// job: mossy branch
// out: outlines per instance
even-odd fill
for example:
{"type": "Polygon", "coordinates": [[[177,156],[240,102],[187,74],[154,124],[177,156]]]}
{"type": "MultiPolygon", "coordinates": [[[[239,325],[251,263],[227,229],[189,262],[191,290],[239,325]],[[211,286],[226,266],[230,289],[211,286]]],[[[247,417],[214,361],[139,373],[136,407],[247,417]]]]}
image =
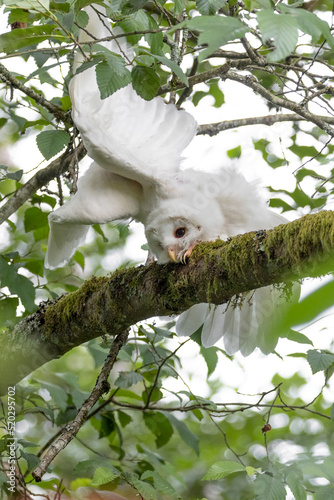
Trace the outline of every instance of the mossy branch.
{"type": "Polygon", "coordinates": [[[155,264],[117,271],[110,276],[90,279],[77,291],[41,305],[37,312],[25,318],[12,330],[0,336],[0,394],[6,393],[8,385],[13,385],[26,375],[49,360],[59,357],[77,345],[104,334],[117,335],[130,326],[154,316],[178,314],[195,304],[205,302],[220,304],[225,303],[234,295],[275,283],[280,283],[307,277],[316,277],[332,271],[334,267],[334,212],[324,211],[280,226],[270,231],[259,231],[237,236],[226,242],[202,243],[195,248],[187,265],[166,264],[162,265],[155,264]]]}

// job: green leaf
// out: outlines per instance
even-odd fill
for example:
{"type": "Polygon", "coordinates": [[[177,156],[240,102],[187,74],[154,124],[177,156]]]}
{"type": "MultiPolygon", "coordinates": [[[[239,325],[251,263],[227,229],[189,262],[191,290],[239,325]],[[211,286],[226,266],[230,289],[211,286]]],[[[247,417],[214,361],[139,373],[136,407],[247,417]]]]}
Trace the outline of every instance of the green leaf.
{"type": "Polygon", "coordinates": [[[71,32],[73,27],[74,19],[75,14],[74,11],[70,11],[66,13],[62,13],[58,12],[57,14],[58,22],[60,23],[61,27],[65,29],[67,32],[71,32]]]}
{"type": "Polygon", "coordinates": [[[138,11],[139,10],[146,4],[147,0],[128,0],[122,9],[122,12],[125,14],[130,14],[138,11]]]}
{"type": "Polygon", "coordinates": [[[214,372],[217,365],[218,361],[217,349],[214,347],[206,348],[202,348],[201,346],[200,352],[204,359],[207,365],[208,371],[208,377],[214,372]]]}
{"type": "MultiPolygon", "coordinates": [[[[143,10],[139,10],[133,14],[130,14],[120,21],[115,24],[118,26],[120,26],[125,33],[145,30],[149,29],[149,23],[148,18],[146,14],[143,10]]],[[[133,35],[127,36],[127,39],[131,45],[136,44],[142,37],[141,33],[138,35],[133,35]]]]}
{"type": "Polygon", "coordinates": [[[278,198],[271,198],[269,202],[269,206],[275,208],[282,208],[283,210],[283,212],[288,211],[294,210],[294,208],[283,200],[278,198]]]}
{"type": "Polygon", "coordinates": [[[184,10],[187,3],[187,0],[174,0],[174,12],[175,16],[177,16],[182,13],[183,9],[184,10]]]}
{"type": "Polygon", "coordinates": [[[0,470],[0,487],[3,491],[4,490],[3,486],[7,483],[8,486],[8,476],[2,472],[0,470]]]}
{"type": "Polygon", "coordinates": [[[121,475],[121,472],[116,469],[115,468],[111,469],[108,467],[98,467],[95,471],[94,476],[91,482],[91,485],[95,487],[111,482],[121,475]]]}
{"type": "Polygon", "coordinates": [[[85,267],[85,258],[83,254],[79,251],[77,250],[73,256],[73,260],[79,264],[82,269],[83,271],[85,267]]]}
{"type": "Polygon", "coordinates": [[[219,9],[225,5],[226,5],[226,0],[196,0],[196,6],[199,11],[203,16],[212,15],[216,13],[219,9]]]}
{"type": "Polygon", "coordinates": [[[14,297],[12,298],[5,298],[1,300],[0,301],[0,326],[12,325],[15,323],[16,317],[16,311],[19,304],[18,298],[14,297]]]}
{"type": "Polygon", "coordinates": [[[31,207],[26,210],[24,214],[24,227],[26,232],[29,232],[41,227],[48,225],[48,214],[44,212],[40,209],[37,207],[31,207]]]}
{"type": "MultiPolygon", "coordinates": [[[[162,32],[157,32],[155,33],[146,33],[145,35],[145,39],[150,46],[151,52],[153,54],[159,54],[163,55],[164,38],[162,32]]],[[[150,15],[146,13],[148,24],[148,29],[151,30],[157,30],[160,28],[158,24],[154,18],[150,15]]]]}
{"type": "Polygon", "coordinates": [[[316,491],[315,500],[334,500],[334,490],[332,486],[331,485],[327,485],[329,486],[318,487],[316,491]]]}
{"type": "Polygon", "coordinates": [[[222,479],[231,474],[237,472],[245,472],[246,470],[242,464],[234,462],[228,461],[221,461],[212,465],[202,479],[203,480],[217,480],[222,479]]]}
{"type": "Polygon", "coordinates": [[[50,383],[42,382],[41,387],[45,389],[49,392],[51,397],[53,400],[54,404],[58,407],[63,411],[67,408],[67,404],[68,396],[64,389],[63,389],[59,386],[50,383]]]}
{"type": "Polygon", "coordinates": [[[305,489],[302,484],[301,482],[302,476],[301,478],[293,472],[287,475],[286,480],[288,485],[294,496],[294,500],[305,500],[307,499],[307,495],[305,489]]]}
{"type": "Polygon", "coordinates": [[[35,309],[35,302],[34,304],[35,296],[35,289],[33,283],[26,277],[17,273],[13,280],[10,284],[9,288],[12,293],[17,294],[26,309],[31,312],[35,309]]]}
{"type": "Polygon", "coordinates": [[[23,10],[23,9],[18,8],[13,10],[9,13],[8,20],[8,25],[12,24],[18,21],[23,23],[27,23],[29,20],[29,13],[27,10],[23,10]]]}
{"type": "Polygon", "coordinates": [[[333,420],[334,422],[334,402],[331,407],[330,416],[332,421],[333,420]]]}
{"type": "Polygon", "coordinates": [[[25,459],[27,463],[28,469],[30,471],[36,468],[40,462],[40,458],[36,456],[37,455],[31,453],[27,453],[22,450],[21,451],[21,457],[25,459]]]}
{"type": "MultiPolygon", "coordinates": [[[[312,146],[293,144],[292,146],[288,147],[288,149],[298,156],[300,159],[304,159],[306,157],[313,157],[317,155],[318,155],[318,150],[313,146],[312,146]]],[[[300,177],[299,178],[301,181],[300,177]]]]}
{"type": "Polygon", "coordinates": [[[12,294],[18,295],[22,303],[27,310],[31,312],[35,309],[34,298],[35,300],[35,289],[33,283],[29,279],[22,275],[17,273],[17,265],[10,264],[2,257],[0,257],[0,278],[2,287],[7,286],[12,294]]]}
{"type": "MultiPolygon", "coordinates": [[[[149,325],[156,334],[161,338],[169,338],[173,337],[173,333],[169,330],[165,328],[160,328],[154,325],[149,325]]],[[[167,355],[168,355],[167,351],[166,354],[167,355]]]]}
{"type": "Polygon", "coordinates": [[[41,153],[47,161],[59,153],[67,146],[70,141],[70,135],[66,131],[62,130],[46,130],[37,135],[36,139],[37,145],[41,153]]]}
{"type": "Polygon", "coordinates": [[[24,440],[25,439],[19,439],[18,442],[20,445],[21,446],[25,448],[35,447],[39,447],[39,444],[37,444],[33,442],[24,440]]]}
{"type": "Polygon", "coordinates": [[[132,71],[132,86],[139,96],[146,100],[150,100],[154,98],[160,85],[160,79],[156,72],[151,68],[143,66],[135,66],[132,71]]]}
{"type": "Polygon", "coordinates": [[[101,3],[99,2],[93,2],[93,0],[76,0],[75,5],[75,11],[78,12],[85,7],[92,4],[93,3],[101,3]]]}
{"type": "Polygon", "coordinates": [[[121,371],[118,377],[115,382],[115,386],[125,389],[129,388],[131,386],[143,381],[143,379],[144,379],[142,375],[132,371],[131,372],[121,371]]]}
{"type": "Polygon", "coordinates": [[[179,420],[173,415],[172,415],[167,412],[162,412],[168,419],[172,425],[178,432],[182,440],[192,449],[193,449],[196,454],[199,455],[199,437],[192,433],[183,421],[179,420]]]}
{"type": "Polygon", "coordinates": [[[115,419],[114,413],[113,412],[105,411],[100,417],[100,418],[97,422],[96,428],[99,430],[99,438],[108,437],[112,435],[117,429],[117,425],[115,419]]]}
{"type": "Polygon", "coordinates": [[[293,305],[287,313],[286,317],[283,318],[286,326],[291,326],[303,324],[314,320],[317,316],[325,311],[334,304],[334,281],[331,281],[321,286],[307,296],[298,303],[293,305]]]}
{"type": "Polygon", "coordinates": [[[141,496],[146,500],[157,500],[157,494],[154,488],[148,483],[140,480],[134,477],[131,477],[130,481],[141,496]]]}
{"type": "Polygon", "coordinates": [[[188,79],[180,67],[176,63],[176,62],[163,56],[160,56],[156,54],[152,54],[152,58],[153,57],[159,61],[164,65],[170,68],[175,75],[188,87],[189,86],[188,81],[188,79]]]}
{"type": "Polygon", "coordinates": [[[128,424],[132,422],[132,417],[126,413],[120,410],[117,411],[118,418],[120,423],[123,428],[127,426],[128,424]]]}
{"type": "Polygon", "coordinates": [[[152,385],[151,387],[147,387],[144,391],[143,390],[142,397],[144,404],[147,404],[148,400],[148,394],[150,397],[150,402],[156,402],[162,399],[163,398],[163,394],[158,387],[154,387],[153,390],[152,390],[152,385]],[[151,392],[150,392],[151,390],[153,391],[151,392]]]}
{"type": "Polygon", "coordinates": [[[276,62],[286,58],[294,51],[298,40],[298,27],[296,19],[286,14],[276,14],[270,10],[263,10],[257,13],[259,28],[263,38],[263,42],[266,43],[274,38],[275,50],[268,54],[267,58],[269,62],[276,62]]]}
{"type": "Polygon", "coordinates": [[[159,448],[166,444],[170,439],[174,433],[173,428],[166,416],[159,412],[151,412],[149,413],[144,413],[143,415],[144,423],[156,437],[156,440],[155,440],[157,448],[159,448]]]}
{"type": "Polygon", "coordinates": [[[207,91],[199,91],[195,92],[192,98],[192,103],[193,101],[194,106],[197,106],[201,99],[202,99],[207,96],[212,96],[215,100],[214,104],[213,105],[214,107],[219,108],[225,103],[225,98],[223,93],[219,86],[218,82],[217,80],[213,80],[209,85],[209,90],[207,91]]]}
{"type": "Polygon", "coordinates": [[[334,364],[334,354],[331,354],[323,351],[313,350],[309,350],[307,353],[307,360],[312,370],[313,375],[314,374],[318,372],[325,370],[334,364]]]}
{"type": "Polygon", "coordinates": [[[12,179],[18,182],[19,182],[23,174],[23,169],[22,171],[21,169],[14,172],[8,172],[6,175],[7,178],[12,179]]]}
{"type": "Polygon", "coordinates": [[[261,470],[259,469],[257,469],[251,466],[246,466],[245,470],[246,470],[248,476],[251,477],[256,474],[261,470]]]}
{"type": "Polygon", "coordinates": [[[36,26],[32,27],[13,30],[0,35],[0,52],[12,53],[22,48],[32,45],[36,45],[39,43],[50,39],[50,37],[55,38],[61,41],[65,40],[63,36],[57,35],[52,35],[53,27],[49,25],[44,25],[42,26],[36,26]]]}
{"type": "Polygon", "coordinates": [[[240,145],[235,148],[231,149],[227,151],[227,155],[230,159],[239,158],[241,157],[241,147],[240,145]]]}
{"type": "Polygon", "coordinates": [[[172,28],[169,32],[172,32],[179,28],[184,27],[201,32],[198,39],[198,45],[207,45],[209,46],[199,53],[199,61],[201,61],[210,55],[216,50],[230,41],[243,37],[250,29],[238,19],[233,17],[213,16],[197,16],[188,21],[185,21],[172,28]]]}
{"type": "Polygon", "coordinates": [[[116,55],[113,57],[109,57],[107,62],[99,63],[96,67],[96,71],[97,83],[100,91],[100,95],[101,99],[104,99],[113,94],[113,93],[129,84],[131,81],[131,73],[125,66],[125,62],[121,56],[116,55]]]}
{"type": "Polygon", "coordinates": [[[297,331],[293,330],[289,330],[287,334],[285,335],[281,335],[281,336],[290,340],[298,343],[303,344],[313,345],[312,341],[305,335],[297,331]]]}
{"type": "Polygon", "coordinates": [[[48,10],[50,9],[50,0],[4,0],[3,3],[5,5],[12,8],[17,8],[31,10],[35,9],[39,11],[48,10]]]}
{"type": "Polygon", "coordinates": [[[328,44],[333,51],[334,49],[334,39],[331,33],[330,27],[326,21],[319,18],[316,14],[305,9],[295,8],[285,5],[281,4],[279,9],[289,15],[293,16],[296,20],[299,29],[304,32],[312,36],[314,43],[316,43],[323,34],[328,44]]]}
{"type": "Polygon", "coordinates": [[[264,473],[257,476],[254,482],[254,487],[256,494],[256,500],[285,500],[286,496],[286,491],[282,480],[279,480],[268,474],[264,473]]]}
{"type": "Polygon", "coordinates": [[[98,234],[103,238],[103,242],[106,243],[108,243],[109,240],[106,237],[100,225],[101,224],[93,224],[92,227],[97,233],[98,234]]]}
{"type": "Polygon", "coordinates": [[[179,497],[174,488],[168,481],[157,472],[155,471],[147,470],[142,474],[141,479],[142,480],[149,478],[152,478],[154,483],[155,488],[160,492],[169,497],[178,498],[180,498],[179,497]]]}
{"type": "Polygon", "coordinates": [[[322,464],[322,468],[324,472],[324,476],[329,480],[332,486],[334,483],[334,462],[333,458],[329,456],[325,458],[322,464]]]}
{"type": "MultiPolygon", "coordinates": [[[[98,468],[102,468],[106,466],[106,459],[104,458],[97,457],[90,460],[85,460],[77,463],[73,470],[73,474],[77,477],[87,477],[89,478],[94,476],[95,472],[98,468]]],[[[108,471],[116,475],[119,471],[115,468],[112,465],[108,464],[108,471]]]]}

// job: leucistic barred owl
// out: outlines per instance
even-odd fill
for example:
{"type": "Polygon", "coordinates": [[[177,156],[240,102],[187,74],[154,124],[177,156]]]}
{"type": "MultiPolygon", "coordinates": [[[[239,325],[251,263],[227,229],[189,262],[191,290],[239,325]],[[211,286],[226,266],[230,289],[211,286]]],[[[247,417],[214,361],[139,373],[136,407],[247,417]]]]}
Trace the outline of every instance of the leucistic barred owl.
{"type": "MultiPolygon", "coordinates": [[[[149,247],[159,263],[184,262],[198,242],[222,239],[253,230],[270,229],[286,220],[269,210],[261,199],[255,186],[247,182],[239,173],[224,170],[216,174],[180,168],[182,152],[196,134],[197,123],[190,114],[166,103],[158,97],[146,102],[128,85],[105,99],[100,98],[94,68],[90,68],[75,75],[70,83],[70,93],[73,107],[72,116],[93,163],[79,181],[77,193],[65,204],[49,215],[50,233],[45,266],[51,269],[65,264],[78,246],[84,242],[89,225],[130,218],[143,223],[149,247]]],[[[275,347],[266,333],[269,318],[273,322],[280,301],[279,291],[270,286],[243,295],[240,303],[225,305],[197,304],[179,316],[176,326],[179,335],[191,335],[202,326],[202,344],[207,347],[213,345],[223,336],[226,351],[231,355],[239,350],[246,356],[258,345],[265,354],[275,347]]],[[[80,36],[80,44],[111,35],[102,6],[87,7],[90,22],[80,36]]],[[[133,56],[129,48],[114,40],[102,44],[112,51],[125,53],[130,60],[133,56]]],[[[83,57],[78,54],[75,65],[77,70],[83,57]]]]}

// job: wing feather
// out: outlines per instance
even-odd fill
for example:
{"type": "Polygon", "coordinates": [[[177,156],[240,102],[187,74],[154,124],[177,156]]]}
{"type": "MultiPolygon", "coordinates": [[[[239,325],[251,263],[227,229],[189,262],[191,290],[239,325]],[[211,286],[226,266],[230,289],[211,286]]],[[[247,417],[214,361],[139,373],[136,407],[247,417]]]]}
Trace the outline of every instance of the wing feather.
{"type": "MultiPolygon", "coordinates": [[[[165,176],[179,169],[181,153],[196,133],[197,124],[192,116],[184,111],[178,111],[175,106],[165,104],[160,97],[148,102],[139,97],[131,86],[124,87],[106,99],[101,100],[96,78],[95,69],[92,67],[75,75],[70,84],[70,94],[72,102],[72,117],[79,130],[90,157],[96,162],[83,177],[79,183],[77,193],[63,206],[50,215],[50,233],[45,267],[53,268],[64,264],[73,254],[76,247],[84,241],[88,228],[81,225],[106,222],[130,217],[140,219],[140,209],[143,196],[143,187],[162,182],[165,176]]],[[[92,40],[106,37],[112,34],[105,18],[105,12],[101,6],[87,7],[89,22],[85,30],[81,31],[79,39],[81,45],[92,40]]],[[[130,60],[134,55],[124,42],[112,41],[100,43],[112,51],[124,54],[130,60]]],[[[74,66],[76,70],[84,60],[83,54],[78,52],[74,66]]]]}
{"type": "Polygon", "coordinates": [[[49,215],[50,232],[45,263],[45,267],[51,269],[64,265],[74,253],[76,248],[84,242],[88,230],[88,226],[95,223],[104,223],[115,220],[139,217],[139,213],[143,195],[141,185],[134,181],[109,172],[94,163],[79,180],[77,193],[66,203],[49,215]]]}
{"type": "MultiPolygon", "coordinates": [[[[130,84],[105,99],[101,100],[94,69],[92,67],[75,75],[70,84],[70,94],[72,102],[72,113],[73,119],[80,132],[90,157],[94,159],[101,167],[123,176],[137,181],[144,185],[159,183],[164,176],[178,171],[180,164],[182,152],[196,134],[197,124],[194,118],[186,112],[164,102],[162,98],[157,97],[150,101],[146,101],[137,95],[130,84]]],[[[90,34],[97,38],[110,35],[109,31],[92,8],[87,8],[90,20],[87,30],[90,34]]],[[[113,42],[102,42],[110,50],[120,52],[118,46],[113,42]]],[[[83,41],[92,40],[88,35],[83,33],[83,41]]]]}
{"type": "MultiPolygon", "coordinates": [[[[176,324],[176,330],[179,335],[183,333],[190,335],[194,324],[197,331],[200,321],[203,325],[201,339],[203,347],[209,347],[215,344],[222,338],[226,352],[231,355],[239,351],[245,356],[251,354],[257,346],[266,354],[272,352],[275,348],[278,338],[271,334],[271,325],[275,324],[282,311],[287,305],[287,301],[281,291],[273,286],[268,286],[243,294],[238,298],[232,299],[230,303],[216,306],[211,305],[206,309],[204,304],[199,304],[192,307],[186,312],[181,314],[176,324]],[[203,314],[202,318],[199,317],[199,312],[203,314]],[[195,314],[195,322],[192,315],[195,314]]],[[[256,216],[246,222],[250,225],[246,230],[270,229],[282,223],[287,222],[285,218],[263,207],[261,214],[257,211],[256,216]]],[[[294,295],[293,300],[298,300],[300,285],[294,285],[294,295]]],[[[235,217],[240,220],[239,213],[235,217]]]]}

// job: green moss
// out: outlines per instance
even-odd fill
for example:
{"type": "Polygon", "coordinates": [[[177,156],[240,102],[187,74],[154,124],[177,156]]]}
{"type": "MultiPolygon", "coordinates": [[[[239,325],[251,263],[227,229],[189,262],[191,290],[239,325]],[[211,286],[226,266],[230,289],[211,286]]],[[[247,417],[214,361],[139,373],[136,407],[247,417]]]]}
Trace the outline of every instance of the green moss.
{"type": "Polygon", "coordinates": [[[80,336],[81,316],[85,318],[85,332],[106,331],[109,327],[113,331],[126,326],[131,319],[138,321],[138,305],[140,301],[143,317],[154,307],[158,314],[162,311],[178,312],[182,303],[183,310],[205,297],[208,302],[217,300],[217,296],[230,295],[248,287],[255,288],[278,278],[288,279],[299,276],[299,270],[305,267],[305,255],[311,263],[319,258],[314,259],[314,252],[324,257],[333,254],[334,238],[334,216],[332,212],[323,213],[307,216],[290,224],[282,225],[271,231],[258,231],[237,236],[227,241],[218,240],[214,242],[201,243],[195,247],[187,265],[175,264],[142,266],[115,271],[110,277],[94,278],[88,281],[77,291],[61,298],[53,305],[46,308],[45,315],[46,331],[49,336],[54,332],[63,330],[65,336],[60,343],[66,342],[66,334],[69,340],[80,336]],[[88,319],[85,304],[94,293],[94,307],[88,319]],[[120,304],[125,304],[125,313],[120,304]],[[107,312],[104,305],[109,304],[107,312]],[[201,273],[196,267],[200,265],[201,273]],[[132,310],[137,313],[132,316],[132,310]]]}
{"type": "Polygon", "coordinates": [[[53,332],[54,329],[59,330],[59,325],[67,326],[75,318],[81,315],[85,304],[88,298],[94,293],[102,293],[105,283],[109,282],[107,277],[95,278],[95,277],[85,282],[77,291],[70,294],[62,296],[57,302],[46,309],[44,318],[46,327],[45,331],[46,337],[50,336],[53,332]]]}
{"type": "Polygon", "coordinates": [[[313,260],[315,255],[333,254],[334,234],[334,219],[333,212],[324,212],[314,215],[307,215],[291,224],[279,226],[275,231],[270,231],[264,245],[264,251],[269,259],[282,260],[282,266],[286,264],[287,259],[291,262],[291,266],[298,272],[301,268],[305,267],[305,256],[309,261],[313,260]],[[281,252],[277,252],[278,247],[281,252]]]}

